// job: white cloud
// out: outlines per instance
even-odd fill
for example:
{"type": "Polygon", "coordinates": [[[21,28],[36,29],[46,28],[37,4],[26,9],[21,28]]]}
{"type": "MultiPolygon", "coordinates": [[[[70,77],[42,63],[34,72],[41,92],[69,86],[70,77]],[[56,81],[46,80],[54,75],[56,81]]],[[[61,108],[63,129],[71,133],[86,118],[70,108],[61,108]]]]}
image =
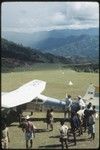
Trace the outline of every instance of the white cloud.
{"type": "Polygon", "coordinates": [[[1,22],[2,27],[1,29],[3,30],[23,32],[31,32],[43,30],[59,29],[68,28],[82,28],[99,27],[99,4],[96,2],[4,2],[3,4],[2,2],[1,13],[1,22]]]}
{"type": "Polygon", "coordinates": [[[53,14],[52,21],[54,24],[65,24],[66,22],[66,18],[65,14],[64,14],[61,12],[55,12],[57,13],[53,14]]]}

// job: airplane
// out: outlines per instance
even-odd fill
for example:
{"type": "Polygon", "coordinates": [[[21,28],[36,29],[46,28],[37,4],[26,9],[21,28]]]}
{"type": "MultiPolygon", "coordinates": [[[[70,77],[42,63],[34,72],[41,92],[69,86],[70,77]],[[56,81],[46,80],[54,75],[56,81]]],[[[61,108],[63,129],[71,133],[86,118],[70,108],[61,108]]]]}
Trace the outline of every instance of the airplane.
{"type": "MultiPolygon", "coordinates": [[[[37,105],[40,110],[40,111],[50,109],[52,108],[54,111],[63,112],[64,112],[64,110],[66,103],[65,101],[49,97],[46,96],[41,94],[45,88],[46,86],[46,82],[41,80],[36,80],[38,79],[31,81],[27,83],[15,90],[10,92],[2,92],[1,94],[2,98],[1,99],[2,115],[3,117],[8,116],[12,111],[13,116],[15,116],[17,117],[19,113],[27,109],[29,109],[29,111],[33,111],[36,107],[37,105]]],[[[73,102],[72,105],[72,109],[79,110],[79,106],[77,102],[73,102]]],[[[83,98],[86,99],[86,96],[83,98]]],[[[9,118],[11,118],[10,116],[9,118]]]]}
{"type": "Polygon", "coordinates": [[[1,112],[2,112],[1,114],[2,118],[6,118],[8,115],[10,120],[11,116],[12,113],[14,117],[15,116],[16,116],[15,118],[20,114],[18,113],[22,113],[20,112],[25,109],[25,104],[27,104],[27,103],[32,101],[34,99],[45,89],[46,83],[46,82],[39,80],[35,80],[31,81],[25,84],[17,89],[10,92],[2,92],[1,95],[1,112]]]}
{"type": "MultiPolygon", "coordinates": [[[[1,95],[1,105],[2,109],[1,110],[2,114],[2,118],[7,118],[8,115],[10,120],[12,118],[10,114],[12,114],[12,116],[16,116],[15,118],[21,113],[27,109],[29,108],[29,111],[33,111],[36,107],[36,106],[40,106],[42,112],[42,109],[46,110],[51,108],[55,111],[62,112],[64,112],[64,107],[65,109],[66,102],[61,100],[45,96],[41,94],[45,88],[46,84],[46,82],[41,80],[36,80],[38,79],[31,81],[25,84],[17,89],[10,92],[2,92],[1,95]]],[[[75,105],[74,101],[73,104],[74,105],[75,105]]]]}
{"type": "Polygon", "coordinates": [[[98,112],[99,110],[99,87],[95,86],[91,83],[87,89],[87,90],[83,98],[85,101],[87,105],[90,101],[92,104],[93,105],[95,105],[98,112]]]}

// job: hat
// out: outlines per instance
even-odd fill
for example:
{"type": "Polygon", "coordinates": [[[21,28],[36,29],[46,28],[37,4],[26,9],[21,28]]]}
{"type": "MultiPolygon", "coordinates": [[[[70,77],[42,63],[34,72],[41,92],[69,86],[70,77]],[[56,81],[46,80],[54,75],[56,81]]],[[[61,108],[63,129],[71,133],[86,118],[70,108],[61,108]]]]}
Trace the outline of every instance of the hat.
{"type": "Polygon", "coordinates": [[[78,97],[79,98],[81,99],[82,98],[79,94],[78,97]]]}
{"type": "Polygon", "coordinates": [[[27,120],[30,118],[28,114],[26,117],[27,120]]]}

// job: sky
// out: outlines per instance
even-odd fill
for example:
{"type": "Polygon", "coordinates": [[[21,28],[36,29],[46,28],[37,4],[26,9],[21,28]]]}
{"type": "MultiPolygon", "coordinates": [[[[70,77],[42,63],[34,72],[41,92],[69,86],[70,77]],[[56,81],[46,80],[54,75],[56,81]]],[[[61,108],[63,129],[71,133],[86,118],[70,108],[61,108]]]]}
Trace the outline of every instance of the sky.
{"type": "Polygon", "coordinates": [[[1,6],[1,31],[9,31],[22,32],[26,32],[30,33],[38,31],[46,31],[56,29],[81,29],[88,28],[99,27],[99,3],[97,2],[3,2],[1,6]]]}

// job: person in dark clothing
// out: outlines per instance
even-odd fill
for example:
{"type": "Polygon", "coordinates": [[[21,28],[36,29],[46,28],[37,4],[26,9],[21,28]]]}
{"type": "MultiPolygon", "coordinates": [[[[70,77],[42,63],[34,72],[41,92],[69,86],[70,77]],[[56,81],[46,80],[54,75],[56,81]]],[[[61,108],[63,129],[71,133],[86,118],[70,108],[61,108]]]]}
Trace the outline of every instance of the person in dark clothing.
{"type": "Polygon", "coordinates": [[[70,119],[71,127],[71,131],[73,135],[75,146],[76,144],[76,130],[78,129],[79,125],[79,121],[77,115],[76,111],[75,113],[74,111],[71,115],[71,121],[70,119]]]}
{"type": "Polygon", "coordinates": [[[84,128],[84,132],[86,132],[86,130],[89,124],[89,117],[91,113],[92,110],[91,109],[92,104],[90,102],[87,106],[87,107],[84,111],[83,124],[84,128]]]}
{"type": "Polygon", "coordinates": [[[48,108],[46,116],[47,130],[48,130],[50,123],[50,110],[48,108]]]}
{"type": "Polygon", "coordinates": [[[92,111],[89,117],[89,123],[88,130],[88,134],[92,134],[91,135],[90,139],[93,139],[94,141],[95,137],[95,118],[94,113],[96,113],[92,111]]]}
{"type": "Polygon", "coordinates": [[[53,109],[51,109],[50,112],[50,125],[51,131],[53,131],[53,127],[54,119],[53,109]]]}
{"type": "Polygon", "coordinates": [[[92,107],[93,109],[93,113],[96,114],[96,108],[94,104],[92,107]]]}

